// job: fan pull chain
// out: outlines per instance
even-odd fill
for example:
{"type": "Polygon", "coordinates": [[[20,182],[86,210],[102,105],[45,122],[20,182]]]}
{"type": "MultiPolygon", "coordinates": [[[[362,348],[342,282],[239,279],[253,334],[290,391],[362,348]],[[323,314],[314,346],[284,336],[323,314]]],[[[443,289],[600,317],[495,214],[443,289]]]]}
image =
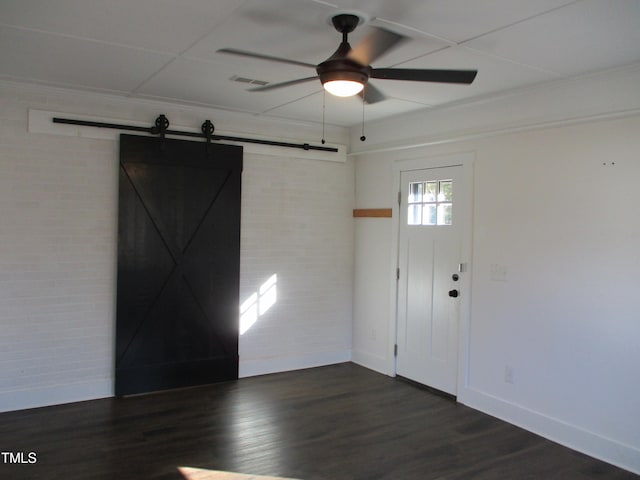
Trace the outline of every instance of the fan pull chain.
{"type": "MultiPolygon", "coordinates": [[[[367,139],[366,138],[364,130],[365,118],[365,96],[363,91],[362,102],[362,134],[359,140],[363,142],[367,139]]],[[[365,88],[366,90],[366,85],[365,88]]]]}
{"type": "Polygon", "coordinates": [[[325,141],[325,107],[326,95],[326,91],[323,87],[323,99],[322,120],[322,136],[321,143],[323,144],[327,143],[325,141]]]}

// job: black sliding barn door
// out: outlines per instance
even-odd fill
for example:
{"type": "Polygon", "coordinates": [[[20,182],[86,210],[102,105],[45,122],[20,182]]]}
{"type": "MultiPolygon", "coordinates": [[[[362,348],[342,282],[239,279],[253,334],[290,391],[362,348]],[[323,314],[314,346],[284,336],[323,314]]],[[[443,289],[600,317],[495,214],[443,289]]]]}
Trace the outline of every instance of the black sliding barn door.
{"type": "Polygon", "coordinates": [[[242,147],[169,139],[121,135],[120,142],[119,230],[118,251],[115,395],[126,395],[208,383],[238,378],[238,328],[242,147]]]}

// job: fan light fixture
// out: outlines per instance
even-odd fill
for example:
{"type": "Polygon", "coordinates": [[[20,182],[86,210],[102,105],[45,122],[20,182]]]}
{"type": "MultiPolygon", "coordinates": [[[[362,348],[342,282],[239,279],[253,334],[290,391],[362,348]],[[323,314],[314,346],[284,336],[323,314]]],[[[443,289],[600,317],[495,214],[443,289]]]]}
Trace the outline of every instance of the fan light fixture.
{"type": "Polygon", "coordinates": [[[332,80],[334,81],[329,81],[323,84],[325,90],[333,95],[340,97],[349,97],[355,95],[359,93],[363,90],[364,86],[362,83],[356,81],[348,80],[332,80]]]}
{"type": "Polygon", "coordinates": [[[319,76],[325,90],[334,95],[340,97],[348,97],[353,96],[361,92],[367,82],[368,78],[366,69],[347,60],[339,60],[325,62],[318,66],[319,76]]]}

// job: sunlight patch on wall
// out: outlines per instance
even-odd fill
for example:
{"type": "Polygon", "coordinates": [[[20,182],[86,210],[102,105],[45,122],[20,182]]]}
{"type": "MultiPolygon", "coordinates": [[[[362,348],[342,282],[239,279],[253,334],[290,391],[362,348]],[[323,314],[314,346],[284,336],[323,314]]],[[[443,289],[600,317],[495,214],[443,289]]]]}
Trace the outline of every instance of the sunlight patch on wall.
{"type": "Polygon", "coordinates": [[[235,473],[235,472],[211,470],[189,467],[178,467],[178,470],[185,480],[296,480],[294,479],[286,479],[282,477],[263,476],[235,473]]]}
{"type": "Polygon", "coordinates": [[[258,291],[251,294],[240,306],[240,327],[239,332],[241,336],[248,331],[256,322],[260,316],[264,315],[277,301],[277,274],[274,274],[259,287],[258,291]]]}

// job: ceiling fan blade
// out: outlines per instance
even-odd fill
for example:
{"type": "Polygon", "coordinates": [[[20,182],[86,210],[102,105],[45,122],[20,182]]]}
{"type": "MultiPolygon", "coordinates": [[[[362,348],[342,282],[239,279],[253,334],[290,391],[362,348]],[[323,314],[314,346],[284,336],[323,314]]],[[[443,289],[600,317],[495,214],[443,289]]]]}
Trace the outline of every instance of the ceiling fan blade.
{"type": "Polygon", "coordinates": [[[383,101],[387,98],[381,91],[374,86],[367,82],[363,91],[358,95],[362,97],[365,103],[370,104],[374,104],[383,101]]]}
{"type": "Polygon", "coordinates": [[[263,86],[247,89],[248,91],[257,92],[267,91],[286,87],[307,82],[319,79],[318,78],[317,75],[316,76],[303,78],[284,82],[272,84],[268,84],[263,86]]]}
{"type": "Polygon", "coordinates": [[[465,84],[471,84],[474,80],[477,74],[477,70],[444,70],[422,69],[386,68],[372,69],[371,78],[399,80],[411,81],[430,82],[465,84]]]}
{"type": "Polygon", "coordinates": [[[362,65],[369,65],[386,52],[402,43],[402,42],[408,38],[398,34],[378,27],[372,27],[370,33],[360,41],[356,45],[348,54],[348,58],[357,62],[362,65]]]}
{"type": "Polygon", "coordinates": [[[269,61],[282,63],[312,68],[316,69],[316,65],[311,64],[283,58],[266,55],[261,54],[247,51],[229,48],[223,48],[216,51],[220,53],[253,58],[269,61]]]}

